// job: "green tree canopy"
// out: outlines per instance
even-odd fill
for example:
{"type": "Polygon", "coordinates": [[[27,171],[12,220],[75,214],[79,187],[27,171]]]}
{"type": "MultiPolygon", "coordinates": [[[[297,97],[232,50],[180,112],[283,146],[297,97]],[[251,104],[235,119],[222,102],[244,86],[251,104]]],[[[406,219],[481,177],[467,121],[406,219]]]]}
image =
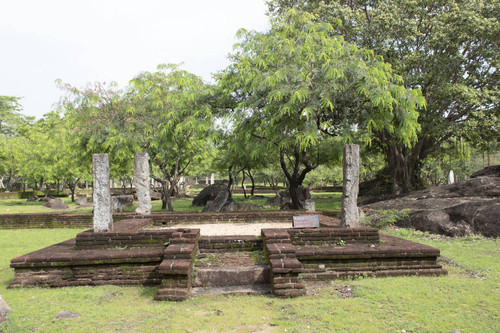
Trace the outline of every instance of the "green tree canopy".
{"type": "Polygon", "coordinates": [[[201,78],[184,70],[179,69],[177,65],[160,65],[157,72],[152,73],[146,72],[142,73],[131,81],[132,85],[130,93],[133,108],[132,113],[134,118],[140,120],[132,123],[140,146],[149,153],[152,162],[156,168],[153,171],[153,177],[164,186],[164,203],[171,211],[170,196],[175,193],[180,176],[186,173],[189,167],[195,164],[202,163],[205,158],[210,158],[210,149],[206,149],[210,144],[210,138],[212,130],[212,114],[211,109],[206,101],[206,96],[211,93],[210,87],[203,82],[201,78]],[[167,191],[167,181],[170,187],[167,191]]]}
{"type": "Polygon", "coordinates": [[[463,136],[479,146],[488,146],[488,142],[497,141],[500,136],[498,119],[500,114],[499,98],[500,90],[499,83],[500,25],[498,21],[500,10],[500,2],[492,0],[452,0],[448,1],[404,0],[391,1],[377,0],[348,1],[344,0],[316,0],[308,1],[274,0],[269,2],[270,12],[276,15],[286,13],[291,7],[315,13],[317,22],[327,22],[334,25],[335,33],[340,34],[348,41],[362,47],[373,49],[375,54],[383,56],[384,60],[392,65],[394,72],[401,74],[408,88],[420,88],[427,102],[427,108],[419,110],[421,127],[416,144],[410,147],[404,145],[391,133],[385,130],[376,131],[374,146],[384,153],[388,167],[386,171],[396,189],[409,190],[419,186],[422,162],[431,154],[438,155],[446,152],[453,137],[463,136]]]}
{"type": "Polygon", "coordinates": [[[425,105],[419,90],[406,90],[400,77],[392,73],[391,66],[383,62],[368,50],[359,48],[340,37],[333,36],[333,28],[329,23],[315,22],[312,14],[290,10],[286,15],[274,17],[271,21],[272,27],[268,33],[249,32],[241,29],[238,35],[242,41],[234,47],[236,51],[232,57],[233,63],[227,70],[220,83],[221,87],[232,90],[241,101],[233,116],[237,124],[235,133],[249,135],[265,140],[269,148],[276,147],[283,171],[289,182],[292,200],[295,208],[300,208],[297,191],[307,173],[314,169],[328,157],[325,135],[342,137],[346,140],[360,140],[369,142],[374,131],[384,130],[395,136],[402,145],[409,146],[416,138],[419,127],[417,123],[418,114],[416,109],[425,105]]]}

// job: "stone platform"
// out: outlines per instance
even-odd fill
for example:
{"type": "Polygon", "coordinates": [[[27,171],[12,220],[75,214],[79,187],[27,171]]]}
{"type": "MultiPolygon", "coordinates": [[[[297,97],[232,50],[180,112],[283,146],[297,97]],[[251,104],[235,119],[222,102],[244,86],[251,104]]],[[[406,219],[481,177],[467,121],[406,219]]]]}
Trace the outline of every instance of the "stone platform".
{"type": "Polygon", "coordinates": [[[15,271],[15,277],[8,287],[28,287],[35,286],[56,287],[111,284],[160,286],[155,300],[183,300],[193,295],[229,292],[240,293],[265,293],[271,291],[277,296],[290,297],[305,295],[304,280],[325,280],[359,276],[439,275],[448,273],[436,261],[440,254],[438,249],[394,237],[379,234],[376,228],[339,228],[337,219],[326,216],[320,216],[321,227],[312,229],[261,229],[261,236],[203,236],[197,228],[176,228],[169,220],[170,229],[152,229],[152,224],[161,225],[161,221],[149,218],[123,220],[115,223],[113,231],[95,233],[91,231],[82,232],[73,239],[12,259],[11,266],[15,271]],[[202,263],[210,255],[218,263],[208,267],[202,263]],[[260,258],[260,262],[251,262],[256,254],[260,258]],[[207,290],[208,284],[213,289],[207,290]]]}

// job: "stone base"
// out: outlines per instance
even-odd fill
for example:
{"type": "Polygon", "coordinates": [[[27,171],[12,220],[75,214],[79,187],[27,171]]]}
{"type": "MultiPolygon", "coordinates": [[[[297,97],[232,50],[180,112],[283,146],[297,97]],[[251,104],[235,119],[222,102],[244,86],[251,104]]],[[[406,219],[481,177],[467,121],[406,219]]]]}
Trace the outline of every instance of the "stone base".
{"type": "MultiPolygon", "coordinates": [[[[230,288],[223,292],[241,293],[252,285],[264,286],[270,284],[270,288],[276,296],[289,297],[304,295],[306,291],[303,281],[318,281],[360,276],[439,275],[448,273],[437,262],[440,253],[438,249],[386,235],[379,235],[377,229],[369,228],[346,229],[329,227],[309,229],[262,229],[262,237],[250,236],[199,236],[199,229],[174,229],[152,230],[147,228],[153,221],[146,219],[130,219],[115,223],[115,231],[96,233],[89,231],[78,234],[76,238],[12,259],[11,266],[15,271],[15,276],[9,287],[29,287],[34,286],[57,287],[112,284],[117,285],[142,285],[161,286],[155,296],[156,300],[184,300],[190,296],[192,286],[197,287],[230,288]],[[265,251],[266,257],[258,256],[258,251],[265,251]]],[[[200,289],[193,294],[204,294],[200,289]]]]}

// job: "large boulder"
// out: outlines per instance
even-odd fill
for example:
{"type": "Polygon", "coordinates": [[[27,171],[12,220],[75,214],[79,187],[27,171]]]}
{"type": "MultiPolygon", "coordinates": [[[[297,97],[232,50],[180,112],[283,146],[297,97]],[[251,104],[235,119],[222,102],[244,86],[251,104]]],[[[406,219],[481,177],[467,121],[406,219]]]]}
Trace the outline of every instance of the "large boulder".
{"type": "MultiPolygon", "coordinates": [[[[275,197],[267,199],[266,204],[277,206],[279,206],[281,210],[287,210],[293,208],[292,200],[288,189],[286,190],[278,191],[275,197]]],[[[310,208],[312,205],[311,201],[306,203],[307,200],[311,200],[311,195],[309,189],[305,187],[299,186],[298,192],[298,196],[299,200],[302,204],[302,206],[310,208]]]]}
{"type": "Polygon", "coordinates": [[[220,212],[228,200],[229,198],[229,189],[228,191],[226,187],[226,190],[222,190],[219,192],[214,200],[209,200],[206,205],[203,209],[202,212],[220,212]]]}
{"type": "Polygon", "coordinates": [[[69,209],[69,206],[59,198],[52,198],[54,199],[49,199],[45,205],[44,206],[52,209],[53,210],[62,210],[69,209]]]}
{"type": "Polygon", "coordinates": [[[75,200],[76,205],[79,206],[89,206],[93,204],[93,197],[91,196],[89,197],[79,197],[76,199],[75,200]]]}
{"type": "Polygon", "coordinates": [[[117,213],[121,213],[123,211],[123,207],[130,206],[133,204],[134,200],[134,196],[132,195],[118,195],[116,196],[112,196],[112,206],[113,212],[117,213]]]}
{"type": "Polygon", "coordinates": [[[193,206],[203,206],[207,205],[208,201],[212,201],[218,196],[219,192],[224,191],[228,191],[227,185],[223,184],[214,184],[204,188],[193,200],[192,203],[193,206]]]}
{"type": "Polygon", "coordinates": [[[426,190],[413,192],[397,198],[369,204],[362,206],[363,211],[368,217],[373,215],[377,210],[398,209],[396,210],[410,209],[410,217],[397,224],[403,227],[411,227],[423,231],[451,236],[461,236],[473,233],[479,233],[489,237],[500,237],[500,177],[487,177],[481,176],[453,184],[434,187],[426,190]]]}
{"type": "Polygon", "coordinates": [[[492,165],[494,166],[489,166],[470,175],[471,178],[474,178],[483,176],[496,177],[500,177],[500,165],[492,165]]]}

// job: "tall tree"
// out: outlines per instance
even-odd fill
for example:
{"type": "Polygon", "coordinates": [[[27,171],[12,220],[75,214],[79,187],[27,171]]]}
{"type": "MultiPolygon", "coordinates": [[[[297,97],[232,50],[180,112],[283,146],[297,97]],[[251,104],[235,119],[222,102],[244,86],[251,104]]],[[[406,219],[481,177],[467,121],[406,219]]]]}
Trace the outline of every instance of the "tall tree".
{"type": "Polygon", "coordinates": [[[80,89],[59,81],[58,83],[61,89],[67,92],[61,104],[65,111],[65,122],[71,136],[71,141],[74,150],[81,154],[81,163],[90,170],[92,161],[92,154],[99,153],[109,153],[111,174],[115,177],[130,177],[133,169],[133,155],[137,148],[137,139],[135,139],[134,124],[141,121],[133,116],[130,109],[130,102],[124,90],[119,88],[116,83],[107,84],[98,82],[90,83],[84,88],[80,89]]]}
{"type": "Polygon", "coordinates": [[[416,143],[410,147],[402,145],[393,135],[385,130],[376,131],[377,137],[373,145],[384,153],[387,164],[384,174],[392,181],[394,191],[407,191],[421,186],[421,168],[427,156],[445,153],[454,137],[463,136],[475,143],[484,146],[500,137],[498,121],[500,113],[499,96],[499,86],[500,78],[498,69],[500,49],[499,45],[500,25],[498,21],[500,10],[500,2],[492,0],[452,0],[448,1],[406,0],[389,1],[381,0],[316,0],[308,1],[274,0],[268,2],[270,11],[277,15],[287,12],[291,7],[315,13],[317,21],[334,23],[341,22],[341,25],[335,25],[335,32],[356,45],[372,49],[393,67],[394,72],[400,74],[409,88],[420,88],[427,102],[427,107],[419,110],[421,128],[416,143]]]}
{"type": "Polygon", "coordinates": [[[31,122],[31,118],[24,117],[20,112],[22,107],[19,102],[20,98],[11,96],[0,96],[0,185],[6,187],[8,191],[13,191],[13,186],[22,176],[19,172],[22,165],[21,160],[23,152],[22,148],[23,139],[19,132],[19,128],[25,124],[31,122]]]}
{"type": "Polygon", "coordinates": [[[400,77],[392,73],[390,66],[377,59],[371,51],[359,48],[340,37],[332,36],[334,30],[330,24],[314,22],[312,14],[290,10],[286,15],[274,17],[271,21],[272,29],[266,33],[240,31],[239,36],[242,41],[235,46],[236,52],[232,57],[233,63],[227,70],[220,84],[228,89],[233,89],[242,100],[234,117],[238,122],[237,132],[248,134],[266,141],[269,148],[276,147],[282,169],[287,179],[294,208],[300,209],[299,188],[308,172],[317,167],[329,155],[324,150],[330,145],[325,143],[325,135],[369,141],[371,132],[385,130],[395,136],[404,145],[409,146],[416,137],[418,129],[416,108],[425,104],[418,90],[405,90],[400,77]]]}
{"type": "Polygon", "coordinates": [[[179,69],[177,65],[158,65],[158,71],[153,73],[147,72],[142,73],[132,80],[131,98],[133,102],[133,116],[140,119],[135,129],[140,140],[140,146],[148,152],[155,167],[152,171],[152,177],[163,185],[163,209],[173,210],[170,200],[171,196],[177,192],[177,187],[180,177],[188,171],[191,165],[202,162],[209,154],[206,148],[210,143],[210,139],[212,124],[212,112],[205,98],[210,92],[209,86],[204,83],[201,78],[184,70],[179,69]]]}

